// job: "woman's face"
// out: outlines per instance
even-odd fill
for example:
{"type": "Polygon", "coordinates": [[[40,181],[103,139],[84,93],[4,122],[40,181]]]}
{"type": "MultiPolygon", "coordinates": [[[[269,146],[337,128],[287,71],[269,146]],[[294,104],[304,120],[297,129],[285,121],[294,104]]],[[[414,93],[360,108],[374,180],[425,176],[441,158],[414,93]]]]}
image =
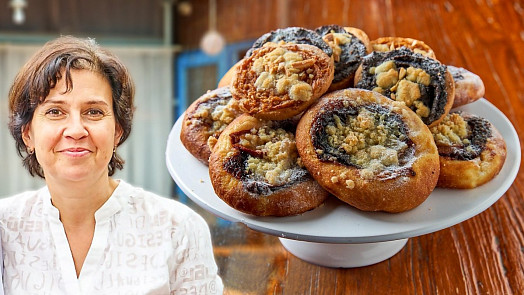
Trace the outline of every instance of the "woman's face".
{"type": "Polygon", "coordinates": [[[37,159],[43,170],[47,181],[51,180],[60,181],[79,181],[108,176],[108,164],[112,156],[113,149],[117,144],[122,133],[120,128],[116,125],[116,119],[113,112],[112,95],[112,90],[108,81],[99,74],[86,70],[72,70],[71,75],[73,86],[70,92],[64,93],[66,88],[65,78],[60,79],[43,102],[36,108],[32,121],[23,131],[23,138],[26,145],[30,148],[34,148],[37,159]]]}

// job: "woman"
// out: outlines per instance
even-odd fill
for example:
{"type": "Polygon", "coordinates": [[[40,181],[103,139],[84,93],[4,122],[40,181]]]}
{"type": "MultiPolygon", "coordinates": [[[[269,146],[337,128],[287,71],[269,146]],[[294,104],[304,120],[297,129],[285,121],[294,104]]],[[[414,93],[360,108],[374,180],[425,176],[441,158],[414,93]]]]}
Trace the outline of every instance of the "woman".
{"type": "Polygon", "coordinates": [[[122,170],[123,160],[116,154],[117,147],[124,142],[130,133],[134,108],[133,104],[134,88],[127,69],[115,56],[98,46],[93,40],[62,37],[48,43],[31,58],[17,75],[9,93],[10,129],[24,164],[30,174],[45,178],[46,186],[40,190],[22,193],[0,201],[0,223],[2,238],[4,287],[7,294],[205,294],[222,293],[223,286],[214,260],[209,230],[204,220],[189,208],[177,202],[153,194],[111,177],[117,168],[122,170]]]}

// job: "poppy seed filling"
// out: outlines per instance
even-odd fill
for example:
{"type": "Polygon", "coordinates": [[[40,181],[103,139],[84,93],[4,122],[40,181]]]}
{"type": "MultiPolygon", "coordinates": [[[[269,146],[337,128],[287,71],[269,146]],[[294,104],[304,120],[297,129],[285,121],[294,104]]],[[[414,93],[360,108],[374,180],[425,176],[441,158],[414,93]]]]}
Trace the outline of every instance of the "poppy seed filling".
{"type": "Polygon", "coordinates": [[[262,195],[267,195],[284,188],[288,187],[294,183],[305,180],[310,177],[307,171],[302,165],[296,148],[294,136],[292,132],[279,127],[275,128],[264,126],[260,128],[242,131],[230,134],[231,140],[234,150],[227,155],[227,159],[224,163],[224,169],[236,178],[242,181],[244,188],[251,193],[262,195]]]}
{"type": "Polygon", "coordinates": [[[438,119],[444,114],[446,105],[449,98],[446,89],[446,66],[433,59],[415,53],[406,48],[385,52],[375,52],[363,58],[362,67],[362,78],[356,85],[357,88],[361,88],[376,91],[394,100],[403,101],[414,111],[419,115],[425,124],[429,125],[438,119]]]}
{"type": "Polygon", "coordinates": [[[460,112],[449,114],[438,126],[430,128],[439,151],[439,156],[448,157],[457,160],[471,160],[479,157],[486,146],[487,141],[492,135],[489,122],[481,117],[475,116],[465,118],[461,116],[460,112]]]}
{"type": "Polygon", "coordinates": [[[407,128],[399,115],[378,104],[352,105],[346,100],[334,100],[323,107],[314,119],[310,133],[315,151],[319,160],[325,162],[334,162],[360,169],[360,175],[369,179],[374,177],[385,178],[390,178],[396,175],[412,175],[413,171],[409,167],[414,154],[414,144],[407,135],[407,128]]]}
{"type": "Polygon", "coordinates": [[[332,56],[333,52],[331,48],[321,37],[321,36],[314,31],[298,27],[287,27],[289,28],[278,29],[274,31],[267,33],[263,35],[253,43],[252,47],[247,51],[246,56],[247,57],[251,56],[254,50],[261,47],[265,44],[269,42],[278,43],[282,41],[286,43],[307,44],[315,46],[325,52],[328,56],[332,56]]]}
{"type": "Polygon", "coordinates": [[[346,31],[343,27],[336,25],[332,25],[328,26],[324,26],[317,29],[316,32],[321,35],[324,41],[329,44],[332,49],[335,63],[335,69],[333,83],[339,82],[354,74],[360,64],[362,57],[366,55],[366,47],[363,42],[352,34],[346,31]]]}

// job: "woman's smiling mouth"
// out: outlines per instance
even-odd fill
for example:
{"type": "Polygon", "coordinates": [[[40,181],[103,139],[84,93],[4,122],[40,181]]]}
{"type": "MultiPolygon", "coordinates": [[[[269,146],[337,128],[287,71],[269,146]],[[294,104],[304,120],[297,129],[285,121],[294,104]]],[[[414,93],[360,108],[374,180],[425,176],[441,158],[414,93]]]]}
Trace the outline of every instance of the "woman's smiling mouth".
{"type": "Polygon", "coordinates": [[[87,149],[83,148],[76,147],[74,148],[68,148],[60,151],[60,153],[64,154],[68,156],[75,157],[81,157],[86,155],[90,153],[91,151],[87,149]]]}

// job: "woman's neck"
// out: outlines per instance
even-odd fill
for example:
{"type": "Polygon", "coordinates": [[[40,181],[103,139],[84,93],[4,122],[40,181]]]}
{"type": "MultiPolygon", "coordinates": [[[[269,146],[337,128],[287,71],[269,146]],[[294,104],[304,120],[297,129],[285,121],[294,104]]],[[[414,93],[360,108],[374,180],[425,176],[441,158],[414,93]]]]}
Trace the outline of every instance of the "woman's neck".
{"type": "Polygon", "coordinates": [[[75,226],[79,226],[89,224],[94,224],[94,214],[107,200],[111,195],[119,183],[108,176],[89,182],[57,182],[50,180],[45,180],[50,191],[52,204],[60,211],[60,219],[64,225],[75,226]]]}

